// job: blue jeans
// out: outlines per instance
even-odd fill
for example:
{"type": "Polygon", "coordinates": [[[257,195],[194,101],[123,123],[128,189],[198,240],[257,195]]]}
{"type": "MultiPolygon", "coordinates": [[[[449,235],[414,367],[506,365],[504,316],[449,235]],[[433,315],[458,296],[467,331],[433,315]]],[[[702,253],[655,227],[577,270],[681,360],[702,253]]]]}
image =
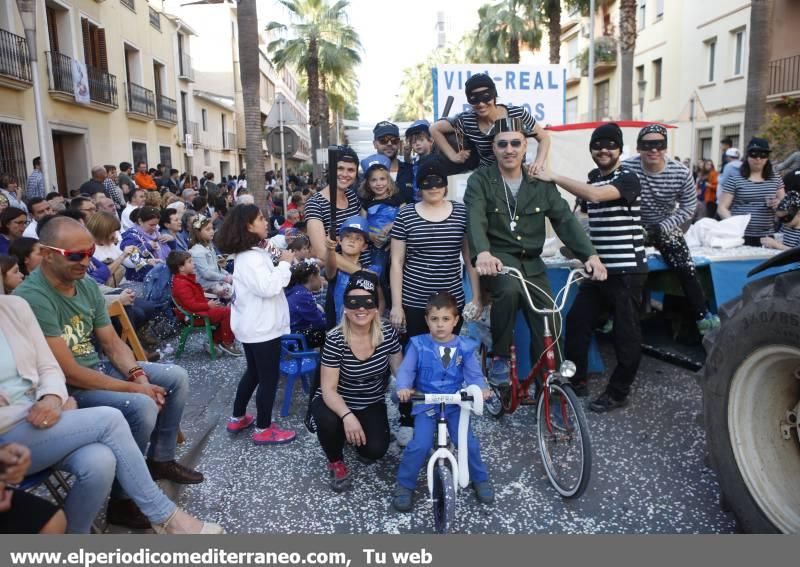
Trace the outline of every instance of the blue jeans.
{"type": "MultiPolygon", "coordinates": [[[[415,416],[414,427],[414,436],[404,451],[397,475],[397,484],[413,491],[416,487],[419,473],[426,461],[433,446],[437,427],[438,409],[420,413],[415,416]]],[[[479,442],[474,435],[470,424],[467,440],[470,480],[475,483],[487,481],[489,477],[486,467],[481,458],[479,442]]],[[[460,415],[460,408],[456,406],[449,406],[446,410],[447,426],[450,438],[457,444],[460,415]]]]}
{"type": "Polygon", "coordinates": [[[105,501],[116,475],[121,485],[152,523],[161,523],[167,520],[176,508],[152,480],[144,460],[120,411],[106,406],[63,412],[58,422],[48,429],[38,429],[25,422],[21,422],[3,434],[4,441],[20,443],[30,448],[32,461],[29,475],[51,467],[71,473],[75,478],[66,500],[65,505],[69,533],[89,533],[91,525],[105,501]]]}

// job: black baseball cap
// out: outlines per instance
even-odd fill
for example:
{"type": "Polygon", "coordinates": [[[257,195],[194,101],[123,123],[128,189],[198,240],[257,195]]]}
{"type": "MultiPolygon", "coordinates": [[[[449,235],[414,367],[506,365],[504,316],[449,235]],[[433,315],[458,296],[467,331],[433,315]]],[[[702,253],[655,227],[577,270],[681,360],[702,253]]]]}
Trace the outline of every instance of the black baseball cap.
{"type": "Polygon", "coordinates": [[[447,169],[440,159],[435,156],[429,156],[419,162],[416,180],[417,186],[421,189],[431,189],[447,186],[447,169]]]}
{"type": "Polygon", "coordinates": [[[377,123],[373,130],[373,135],[374,141],[382,137],[389,135],[399,138],[400,134],[398,126],[388,121],[382,121],[377,123]]]}

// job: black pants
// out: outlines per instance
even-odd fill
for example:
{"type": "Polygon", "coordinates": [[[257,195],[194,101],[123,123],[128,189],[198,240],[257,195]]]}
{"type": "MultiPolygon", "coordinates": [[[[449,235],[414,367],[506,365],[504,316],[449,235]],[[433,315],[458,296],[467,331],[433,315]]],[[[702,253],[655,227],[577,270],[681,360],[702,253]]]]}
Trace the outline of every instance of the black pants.
{"type": "MultiPolygon", "coordinates": [[[[430,333],[430,331],[425,320],[425,308],[403,307],[406,319],[406,334],[403,340],[405,345],[411,337],[430,333]]],[[[399,427],[414,427],[414,418],[411,413],[413,405],[412,401],[411,402],[399,403],[399,427]]],[[[454,335],[459,335],[463,324],[463,307],[459,311],[459,320],[454,330],[454,335]]]]}
{"type": "Polygon", "coordinates": [[[762,246],[761,241],[762,237],[754,236],[750,236],[744,235],[744,244],[747,246],[760,247],[762,246]]]}
{"type": "Polygon", "coordinates": [[[664,261],[677,275],[690,306],[697,320],[703,319],[708,310],[704,293],[697,277],[695,267],[683,233],[680,228],[661,230],[650,226],[647,230],[646,243],[655,247],[661,255],[664,261]]]}
{"type": "Polygon", "coordinates": [[[257,414],[256,427],[263,429],[269,427],[272,423],[271,418],[279,377],[281,338],[279,337],[272,340],[260,343],[243,343],[247,366],[238,386],[233,408],[233,417],[239,417],[244,416],[249,402],[257,387],[256,400],[257,414]]]}
{"type": "MultiPolygon", "coordinates": [[[[359,410],[352,410],[353,414],[359,419],[366,438],[366,444],[354,448],[362,457],[373,460],[381,459],[387,452],[390,440],[388,419],[386,406],[384,402],[378,402],[359,410]]],[[[343,457],[343,450],[346,440],[344,426],[338,415],[328,408],[322,397],[319,396],[312,401],[311,410],[317,425],[317,435],[321,446],[330,462],[340,461],[343,457]]]]}
{"type": "Polygon", "coordinates": [[[577,371],[573,381],[581,382],[586,380],[588,365],[588,352],[593,330],[599,322],[599,318],[603,312],[611,313],[614,322],[613,339],[617,363],[608,383],[607,390],[616,400],[624,399],[629,393],[630,387],[634,380],[641,360],[641,343],[642,337],[639,315],[643,290],[647,277],[645,273],[631,275],[610,275],[605,282],[587,281],[581,284],[578,294],[567,316],[566,327],[565,356],[576,364],[577,371]]]}

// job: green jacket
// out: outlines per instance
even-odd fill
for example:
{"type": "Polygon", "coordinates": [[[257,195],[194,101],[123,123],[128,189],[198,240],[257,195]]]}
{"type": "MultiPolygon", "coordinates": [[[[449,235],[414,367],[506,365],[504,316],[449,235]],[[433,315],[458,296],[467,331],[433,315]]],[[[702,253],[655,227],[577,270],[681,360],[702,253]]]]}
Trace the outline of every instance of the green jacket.
{"type": "Polygon", "coordinates": [[[546,183],[531,179],[523,170],[523,181],[518,193],[515,232],[510,229],[509,209],[505,198],[506,190],[497,164],[477,169],[469,178],[464,199],[468,215],[467,233],[473,263],[480,252],[488,251],[507,265],[521,269],[528,275],[535,275],[545,271],[545,265],[540,257],[546,237],[545,217],[549,219],[556,233],[563,242],[581,261],[585,261],[596,252],[584,230],[553,183],[546,183]]]}

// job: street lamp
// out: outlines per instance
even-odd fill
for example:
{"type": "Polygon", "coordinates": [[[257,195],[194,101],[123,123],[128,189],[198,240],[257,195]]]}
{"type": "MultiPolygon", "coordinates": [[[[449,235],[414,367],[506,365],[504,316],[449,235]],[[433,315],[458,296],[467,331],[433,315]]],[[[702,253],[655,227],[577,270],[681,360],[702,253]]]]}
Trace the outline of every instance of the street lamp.
{"type": "Polygon", "coordinates": [[[36,0],[16,0],[18,10],[22,21],[28,47],[32,74],[34,100],[40,159],[45,193],[49,193],[51,188],[48,175],[49,161],[47,152],[46,131],[42,104],[36,40],[36,0]]]}
{"type": "Polygon", "coordinates": [[[639,96],[638,101],[640,112],[640,118],[644,117],[643,116],[643,108],[645,96],[647,81],[643,79],[637,82],[638,87],[639,91],[639,96]]]}

